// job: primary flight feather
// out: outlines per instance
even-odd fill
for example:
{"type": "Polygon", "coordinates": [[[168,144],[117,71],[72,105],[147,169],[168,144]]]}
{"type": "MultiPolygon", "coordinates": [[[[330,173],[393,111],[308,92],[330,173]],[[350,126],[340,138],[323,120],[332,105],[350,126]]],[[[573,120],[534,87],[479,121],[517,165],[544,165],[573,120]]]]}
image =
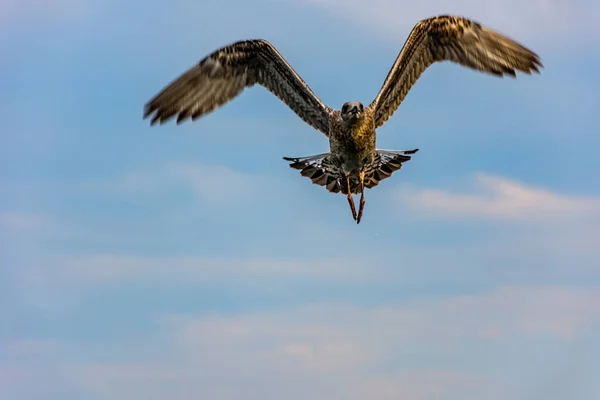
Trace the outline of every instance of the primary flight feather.
{"type": "Polygon", "coordinates": [[[237,96],[247,87],[259,84],[278,97],[304,121],[327,136],[330,143],[330,152],[309,157],[283,158],[314,183],[326,187],[329,192],[346,194],[354,218],[358,224],[362,217],[365,202],[364,188],[372,188],[399,169],[417,150],[384,150],[376,148],[376,130],[392,116],[422,73],[435,62],[449,61],[496,76],[508,75],[515,77],[517,71],[529,74],[533,72],[539,73],[542,64],[538,55],[511,39],[477,22],[458,16],[437,16],[420,21],[413,28],[387,76],[378,94],[368,107],[359,102],[346,102],[339,111],[325,105],[280,54],[272,44],[262,39],[240,41],[216,50],[167,86],[145,105],[144,118],[152,116],[151,123],[163,123],[176,116],[178,124],[189,118],[194,120],[216,109],[237,96]],[[361,193],[359,209],[357,214],[352,194],[361,193]]]}

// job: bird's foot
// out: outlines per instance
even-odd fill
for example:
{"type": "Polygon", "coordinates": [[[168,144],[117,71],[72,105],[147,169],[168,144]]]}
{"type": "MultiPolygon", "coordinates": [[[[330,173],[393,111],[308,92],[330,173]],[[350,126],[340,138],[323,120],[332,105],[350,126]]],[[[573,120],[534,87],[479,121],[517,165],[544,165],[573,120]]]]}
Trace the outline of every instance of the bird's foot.
{"type": "Polygon", "coordinates": [[[352,214],[354,220],[358,219],[357,218],[357,215],[354,200],[352,196],[350,181],[350,176],[346,174],[347,197],[347,198],[352,214]]]}
{"type": "Polygon", "coordinates": [[[355,206],[354,200],[351,194],[349,193],[347,197],[348,201],[352,214],[354,220],[358,219],[357,218],[357,214],[355,206]]]}
{"type": "Polygon", "coordinates": [[[360,223],[362,216],[365,204],[364,192],[361,193],[361,194],[359,206],[359,209],[357,217],[355,218],[358,225],[360,223]]]}
{"type": "Polygon", "coordinates": [[[365,176],[364,170],[359,172],[359,180],[361,192],[358,215],[357,216],[356,220],[357,224],[359,224],[361,220],[365,204],[364,191],[364,174],[365,176]]]}

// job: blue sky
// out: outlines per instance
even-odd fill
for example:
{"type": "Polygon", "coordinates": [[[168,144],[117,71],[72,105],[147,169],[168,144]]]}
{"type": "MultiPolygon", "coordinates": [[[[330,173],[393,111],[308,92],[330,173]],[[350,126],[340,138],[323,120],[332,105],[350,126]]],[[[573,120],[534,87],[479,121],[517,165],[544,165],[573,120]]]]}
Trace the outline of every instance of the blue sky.
{"type": "Polygon", "coordinates": [[[527,5],[511,0],[488,3],[463,0],[450,7],[439,0],[410,4],[406,1],[310,0],[119,2],[12,0],[0,6],[0,49],[6,62],[0,63],[0,164],[0,397],[4,399],[152,399],[175,398],[263,399],[533,399],[597,399],[599,394],[600,274],[600,192],[597,119],[600,58],[590,50],[600,36],[595,2],[543,0],[527,5]],[[500,80],[446,63],[428,68],[394,116],[379,131],[379,148],[422,149],[402,170],[368,193],[364,219],[357,227],[342,195],[334,196],[288,167],[281,157],[310,155],[327,151],[328,141],[262,87],[251,88],[225,107],[193,123],[152,127],[142,119],[142,105],[166,84],[215,48],[243,38],[262,37],[271,41],[326,104],[338,108],[348,100],[371,102],[413,25],[421,18],[444,13],[463,14],[508,34],[539,53],[546,67],[539,75],[500,80]]]}

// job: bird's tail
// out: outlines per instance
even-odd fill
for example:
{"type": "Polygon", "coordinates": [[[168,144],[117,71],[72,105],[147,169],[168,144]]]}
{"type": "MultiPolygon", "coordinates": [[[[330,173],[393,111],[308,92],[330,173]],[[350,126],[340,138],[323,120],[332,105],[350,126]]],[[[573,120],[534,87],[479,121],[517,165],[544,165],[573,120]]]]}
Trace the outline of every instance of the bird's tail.
{"type": "Polygon", "coordinates": [[[419,149],[407,150],[388,150],[378,149],[376,152],[376,156],[371,166],[366,168],[365,173],[365,180],[364,184],[366,188],[371,188],[377,186],[380,181],[390,177],[395,172],[401,169],[403,164],[413,158],[409,155],[415,154],[419,149]]]}
{"type": "Polygon", "coordinates": [[[339,175],[334,167],[329,162],[329,153],[318,154],[318,155],[303,157],[283,157],[284,160],[291,162],[289,167],[300,170],[301,175],[310,178],[313,183],[321,186],[325,186],[328,191],[334,193],[338,193],[342,190],[342,186],[339,180],[339,175]]]}
{"type": "MultiPolygon", "coordinates": [[[[300,170],[301,175],[310,178],[313,183],[321,186],[325,186],[329,192],[347,194],[347,186],[345,182],[340,181],[340,174],[337,168],[329,162],[329,152],[312,156],[292,158],[290,157],[284,157],[283,159],[291,162],[289,167],[300,170]]],[[[381,180],[388,178],[396,171],[401,169],[403,163],[411,159],[410,154],[416,153],[418,149],[412,150],[376,150],[376,155],[372,164],[366,166],[365,170],[364,187],[369,188],[377,186],[381,180]]],[[[350,184],[351,193],[360,193],[360,185],[356,176],[352,176],[350,184]]]]}

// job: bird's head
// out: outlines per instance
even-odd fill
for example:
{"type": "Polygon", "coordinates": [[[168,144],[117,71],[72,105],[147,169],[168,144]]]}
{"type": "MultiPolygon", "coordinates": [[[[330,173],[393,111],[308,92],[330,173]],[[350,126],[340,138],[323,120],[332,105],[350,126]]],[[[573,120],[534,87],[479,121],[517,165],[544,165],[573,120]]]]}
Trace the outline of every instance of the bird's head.
{"type": "Polygon", "coordinates": [[[347,102],[342,106],[341,113],[342,119],[345,121],[355,121],[363,119],[365,115],[364,110],[363,104],[359,102],[347,102]]]}

